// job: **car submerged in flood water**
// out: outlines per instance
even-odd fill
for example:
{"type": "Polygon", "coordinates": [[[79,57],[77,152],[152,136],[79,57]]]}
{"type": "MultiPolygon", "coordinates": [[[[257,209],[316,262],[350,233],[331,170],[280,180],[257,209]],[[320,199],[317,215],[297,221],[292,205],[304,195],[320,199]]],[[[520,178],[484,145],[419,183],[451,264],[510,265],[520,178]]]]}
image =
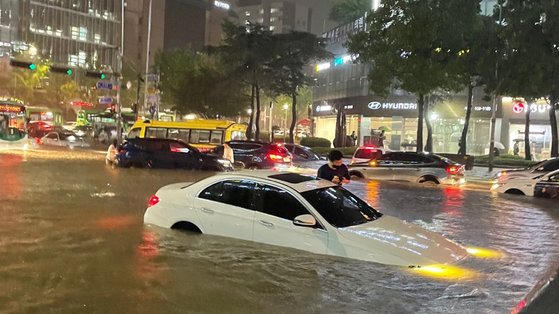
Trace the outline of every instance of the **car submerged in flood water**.
{"type": "Polygon", "coordinates": [[[194,183],[178,183],[162,187],[150,199],[144,218],[144,223],[167,228],[179,228],[207,234],[229,237],[298,249],[321,254],[332,255],[386,264],[406,266],[419,266],[456,263],[468,255],[466,249],[441,235],[381,213],[347,190],[328,181],[311,176],[285,172],[254,171],[215,175],[194,183]]]}

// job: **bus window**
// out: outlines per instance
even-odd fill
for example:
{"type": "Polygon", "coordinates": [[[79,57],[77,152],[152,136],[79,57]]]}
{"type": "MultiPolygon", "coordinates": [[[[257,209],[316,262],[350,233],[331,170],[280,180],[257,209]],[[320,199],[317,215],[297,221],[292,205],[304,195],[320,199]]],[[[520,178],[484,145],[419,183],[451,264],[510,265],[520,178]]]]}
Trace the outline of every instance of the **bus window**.
{"type": "Polygon", "coordinates": [[[168,129],[168,138],[176,139],[181,140],[187,143],[189,142],[189,136],[190,130],[188,129],[168,129]]]}
{"type": "Polygon", "coordinates": [[[128,138],[134,139],[132,138],[140,137],[140,134],[141,128],[133,128],[128,134],[128,138]]]}
{"type": "Polygon", "coordinates": [[[211,136],[210,143],[213,144],[219,145],[222,143],[223,131],[213,131],[211,132],[211,136]]]}
{"type": "Polygon", "coordinates": [[[149,127],[146,129],[146,133],[145,137],[148,138],[166,138],[167,132],[167,128],[157,128],[149,127]]]}
{"type": "Polygon", "coordinates": [[[243,131],[232,131],[231,134],[231,140],[244,140],[245,138],[245,132],[243,131]]]}
{"type": "Polygon", "coordinates": [[[201,143],[209,143],[210,141],[210,131],[208,130],[191,130],[191,133],[190,142],[194,144],[201,143]]]}

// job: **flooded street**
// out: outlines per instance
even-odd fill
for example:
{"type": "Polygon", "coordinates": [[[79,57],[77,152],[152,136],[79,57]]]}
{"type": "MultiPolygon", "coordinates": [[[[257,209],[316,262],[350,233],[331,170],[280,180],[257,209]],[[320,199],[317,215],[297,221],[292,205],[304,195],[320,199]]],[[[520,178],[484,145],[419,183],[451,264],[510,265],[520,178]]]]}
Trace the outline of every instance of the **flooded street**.
{"type": "Polygon", "coordinates": [[[204,178],[212,173],[175,170],[114,169],[105,165],[102,154],[89,151],[36,151],[23,153],[0,154],[0,214],[0,312],[9,313],[342,313],[509,313],[552,264],[559,260],[559,206],[556,201],[511,195],[500,195],[451,187],[429,188],[401,184],[371,181],[353,182],[345,186],[384,213],[438,232],[467,247],[478,247],[491,251],[486,258],[470,257],[458,265],[468,270],[467,275],[444,279],[423,275],[406,268],[320,255],[295,250],[212,236],[192,234],[143,225],[143,216],[149,197],[165,184],[204,178]]]}

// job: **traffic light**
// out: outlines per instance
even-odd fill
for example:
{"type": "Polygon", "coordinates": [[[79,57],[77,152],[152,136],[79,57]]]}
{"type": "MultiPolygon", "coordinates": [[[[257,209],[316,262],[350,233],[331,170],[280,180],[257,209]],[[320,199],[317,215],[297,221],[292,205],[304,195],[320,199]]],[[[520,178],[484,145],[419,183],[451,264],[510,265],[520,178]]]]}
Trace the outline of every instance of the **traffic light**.
{"type": "Polygon", "coordinates": [[[56,73],[61,73],[66,74],[70,76],[73,74],[73,70],[72,68],[64,67],[60,67],[54,66],[50,68],[50,71],[56,73]]]}
{"type": "Polygon", "coordinates": [[[34,71],[37,69],[37,65],[36,64],[32,62],[21,61],[13,60],[14,59],[10,60],[10,65],[16,67],[20,67],[27,68],[33,71],[34,71]]]}
{"type": "Polygon", "coordinates": [[[108,76],[107,74],[103,72],[91,71],[86,71],[86,75],[87,77],[91,77],[103,80],[107,78],[108,78],[108,76]]]}

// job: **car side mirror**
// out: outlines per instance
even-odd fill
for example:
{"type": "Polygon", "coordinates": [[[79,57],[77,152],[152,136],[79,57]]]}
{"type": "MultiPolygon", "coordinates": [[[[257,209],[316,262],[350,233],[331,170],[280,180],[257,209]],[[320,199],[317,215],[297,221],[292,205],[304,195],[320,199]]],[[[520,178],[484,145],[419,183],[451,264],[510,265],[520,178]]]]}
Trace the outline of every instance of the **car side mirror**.
{"type": "Polygon", "coordinates": [[[304,214],[296,217],[293,221],[294,225],[299,226],[310,227],[314,227],[316,224],[316,220],[312,215],[308,214],[304,214]]]}

